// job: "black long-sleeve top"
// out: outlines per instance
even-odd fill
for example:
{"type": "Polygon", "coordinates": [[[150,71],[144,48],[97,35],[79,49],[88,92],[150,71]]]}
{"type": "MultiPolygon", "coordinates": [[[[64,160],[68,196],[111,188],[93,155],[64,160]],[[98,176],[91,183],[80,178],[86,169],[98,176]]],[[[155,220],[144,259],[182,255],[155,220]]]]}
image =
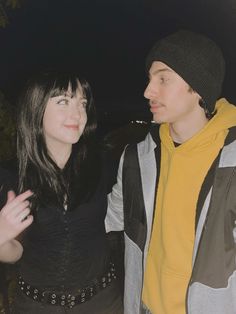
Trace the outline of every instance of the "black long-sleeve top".
{"type": "MultiPolygon", "coordinates": [[[[88,202],[73,206],[66,209],[59,205],[39,207],[37,211],[34,215],[34,221],[30,227],[23,233],[22,242],[24,250],[23,255],[19,263],[19,273],[27,282],[33,286],[45,289],[67,292],[71,292],[91,284],[94,279],[98,278],[104,274],[108,268],[110,260],[110,250],[108,240],[105,231],[104,221],[107,205],[107,194],[110,188],[110,179],[108,175],[108,171],[103,171],[95,192],[88,202]]],[[[11,184],[5,185],[5,190],[10,188],[11,184]]],[[[4,171],[4,178],[6,176],[4,171]]]]}

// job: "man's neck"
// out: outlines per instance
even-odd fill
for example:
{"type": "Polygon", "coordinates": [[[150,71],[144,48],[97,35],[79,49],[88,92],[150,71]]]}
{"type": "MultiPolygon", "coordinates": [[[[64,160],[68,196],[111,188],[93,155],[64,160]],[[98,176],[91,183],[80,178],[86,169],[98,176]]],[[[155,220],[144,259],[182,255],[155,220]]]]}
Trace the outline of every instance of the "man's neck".
{"type": "Polygon", "coordinates": [[[173,141],[176,143],[182,144],[191,138],[196,134],[207,124],[209,120],[205,116],[200,116],[195,118],[197,119],[192,119],[187,121],[183,121],[172,123],[169,124],[170,135],[173,141]]]}

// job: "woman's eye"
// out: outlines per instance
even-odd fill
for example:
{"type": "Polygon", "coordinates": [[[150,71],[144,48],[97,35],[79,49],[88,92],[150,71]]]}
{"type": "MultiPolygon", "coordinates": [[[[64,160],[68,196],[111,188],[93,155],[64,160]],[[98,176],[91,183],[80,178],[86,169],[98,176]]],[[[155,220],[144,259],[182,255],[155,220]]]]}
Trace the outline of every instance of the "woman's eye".
{"type": "Polygon", "coordinates": [[[57,103],[57,104],[62,105],[67,105],[68,104],[68,100],[66,99],[60,99],[57,103]]]}
{"type": "Polygon", "coordinates": [[[83,109],[84,108],[88,107],[87,106],[87,102],[86,101],[82,102],[83,109]]]}

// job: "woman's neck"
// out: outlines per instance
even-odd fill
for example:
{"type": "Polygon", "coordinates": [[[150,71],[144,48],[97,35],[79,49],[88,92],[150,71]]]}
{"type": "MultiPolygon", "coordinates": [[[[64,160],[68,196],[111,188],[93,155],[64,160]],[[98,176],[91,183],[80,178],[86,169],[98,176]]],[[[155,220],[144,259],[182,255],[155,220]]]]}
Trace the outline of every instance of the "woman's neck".
{"type": "Polygon", "coordinates": [[[51,157],[59,168],[62,169],[64,168],[71,154],[72,146],[73,145],[64,146],[64,144],[62,148],[62,146],[58,147],[52,146],[54,147],[48,147],[48,151],[49,151],[51,157]]]}

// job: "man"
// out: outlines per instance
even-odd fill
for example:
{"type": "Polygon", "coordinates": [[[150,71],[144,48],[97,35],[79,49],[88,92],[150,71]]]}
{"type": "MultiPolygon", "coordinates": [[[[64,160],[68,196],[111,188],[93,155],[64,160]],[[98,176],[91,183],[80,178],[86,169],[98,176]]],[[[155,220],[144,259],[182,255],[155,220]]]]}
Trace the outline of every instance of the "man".
{"type": "Polygon", "coordinates": [[[221,51],[213,41],[202,35],[188,31],[181,30],[157,42],[148,54],[146,63],[149,80],[144,96],[148,99],[153,118],[156,123],[143,142],[127,147],[121,159],[117,180],[109,199],[109,205],[106,221],[107,230],[125,230],[125,284],[124,309],[126,314],[150,313],[155,314],[211,314],[236,313],[236,162],[236,108],[224,99],[217,100],[220,95],[225,71],[225,64],[221,51]]]}

